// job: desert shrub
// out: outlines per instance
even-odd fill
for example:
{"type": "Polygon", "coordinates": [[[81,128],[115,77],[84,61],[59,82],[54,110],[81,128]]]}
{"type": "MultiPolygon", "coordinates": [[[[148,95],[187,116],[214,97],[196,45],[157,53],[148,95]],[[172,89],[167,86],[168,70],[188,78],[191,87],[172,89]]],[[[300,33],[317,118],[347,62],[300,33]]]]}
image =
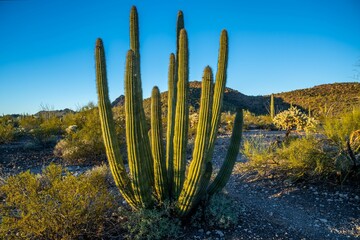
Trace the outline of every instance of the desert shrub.
{"type": "Polygon", "coordinates": [[[338,171],[338,167],[336,163],[337,149],[332,146],[329,146],[327,142],[322,139],[318,139],[309,135],[308,137],[296,138],[290,138],[285,141],[280,141],[279,138],[267,141],[262,137],[252,138],[244,140],[244,145],[242,152],[247,158],[249,160],[246,166],[252,170],[258,171],[261,174],[278,174],[282,176],[290,177],[296,179],[306,179],[325,178],[336,173],[338,171]]]}
{"type": "Polygon", "coordinates": [[[341,117],[326,118],[323,126],[325,135],[332,140],[337,143],[341,145],[345,145],[351,134],[353,132],[360,129],[360,109],[355,109],[351,112],[345,113],[341,115],[339,116],[341,117]]]}
{"type": "Polygon", "coordinates": [[[0,117],[0,144],[7,143],[8,143],[15,140],[19,134],[18,133],[18,128],[17,130],[18,124],[17,119],[9,115],[7,115],[5,116],[0,117]]]}
{"type": "Polygon", "coordinates": [[[39,117],[27,115],[23,115],[25,116],[21,116],[19,120],[19,124],[20,128],[22,128],[24,132],[28,132],[39,127],[42,121],[43,120],[39,117]]]}
{"type": "Polygon", "coordinates": [[[228,229],[237,225],[239,221],[240,213],[240,209],[233,199],[222,193],[220,193],[215,195],[211,198],[208,206],[205,211],[205,218],[209,227],[225,229],[228,229]]]}
{"type": "Polygon", "coordinates": [[[232,132],[233,127],[235,118],[235,114],[233,114],[230,112],[224,112],[222,113],[221,114],[220,121],[220,125],[219,130],[220,132],[227,133],[232,132]]]}
{"type": "Polygon", "coordinates": [[[13,141],[15,138],[15,129],[13,125],[11,124],[4,124],[0,123],[0,144],[7,143],[13,141]]]}
{"type": "Polygon", "coordinates": [[[334,160],[332,154],[328,150],[321,140],[317,139],[313,137],[305,137],[303,138],[298,138],[293,140],[288,143],[284,143],[282,147],[281,147],[276,150],[276,154],[278,159],[278,163],[283,172],[285,172],[292,177],[299,178],[304,178],[325,177],[330,175],[336,172],[336,168],[334,164],[334,160]]]}
{"type": "Polygon", "coordinates": [[[107,171],[106,167],[98,167],[82,175],[76,177],[67,172],[59,166],[51,165],[43,171],[42,175],[36,175],[26,172],[7,178],[0,189],[5,201],[0,202],[0,239],[72,239],[87,238],[92,239],[104,235],[107,230],[106,224],[109,224],[111,214],[116,211],[116,204],[113,196],[108,192],[107,171]]]}
{"type": "MultiPolygon", "coordinates": [[[[63,139],[58,142],[54,149],[54,154],[62,158],[69,163],[83,163],[87,161],[98,161],[105,160],[105,150],[102,137],[98,108],[94,108],[92,109],[83,111],[78,113],[67,116],[64,120],[67,126],[76,126],[75,130],[67,131],[63,139]]],[[[120,115],[116,114],[115,123],[116,121],[116,131],[120,142],[124,142],[124,130],[125,120],[120,115]]]]}
{"type": "Polygon", "coordinates": [[[244,137],[243,144],[241,151],[244,156],[246,156],[249,161],[247,166],[252,169],[257,171],[262,174],[267,174],[267,171],[271,169],[271,165],[275,164],[273,155],[275,150],[272,145],[273,145],[271,140],[266,140],[265,135],[260,134],[248,137],[244,137]]]}
{"type": "Polygon", "coordinates": [[[360,176],[360,158],[359,154],[360,144],[359,136],[360,128],[360,109],[353,109],[353,111],[343,114],[337,118],[327,118],[323,126],[324,130],[324,134],[328,137],[337,148],[339,153],[338,153],[336,161],[340,169],[341,175],[346,176],[354,177],[356,178],[360,176]]]}
{"type": "Polygon", "coordinates": [[[287,131],[286,132],[286,136],[288,136],[292,130],[300,130],[311,131],[315,130],[318,123],[314,118],[308,116],[302,112],[296,107],[292,106],[287,110],[281,112],[274,117],[273,122],[277,128],[287,131]]]}
{"type": "Polygon", "coordinates": [[[32,137],[35,142],[43,146],[55,145],[59,138],[63,133],[64,129],[61,118],[54,115],[48,116],[42,115],[44,116],[22,116],[19,121],[19,126],[23,133],[24,134],[32,137]]]}
{"type": "Polygon", "coordinates": [[[270,115],[256,115],[247,110],[245,111],[244,112],[244,129],[264,129],[271,130],[275,129],[275,127],[272,122],[270,115]]]}
{"type": "Polygon", "coordinates": [[[120,216],[126,216],[127,220],[122,223],[126,229],[127,233],[125,237],[128,239],[160,239],[173,238],[178,237],[181,231],[180,222],[177,218],[172,217],[170,213],[172,209],[166,204],[156,209],[141,209],[135,212],[124,208],[120,208],[120,216]]]}
{"type": "Polygon", "coordinates": [[[241,211],[241,207],[235,202],[235,200],[223,192],[213,195],[209,201],[208,205],[202,207],[204,208],[199,208],[191,218],[191,223],[192,227],[200,228],[223,229],[228,229],[233,227],[237,225],[239,221],[241,211]]]}

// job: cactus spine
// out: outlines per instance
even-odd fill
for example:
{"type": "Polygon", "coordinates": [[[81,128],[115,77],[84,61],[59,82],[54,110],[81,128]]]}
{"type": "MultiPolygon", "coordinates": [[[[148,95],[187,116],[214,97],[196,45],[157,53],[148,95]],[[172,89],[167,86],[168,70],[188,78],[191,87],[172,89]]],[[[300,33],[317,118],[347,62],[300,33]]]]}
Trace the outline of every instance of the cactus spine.
{"type": "Polygon", "coordinates": [[[152,207],[154,204],[153,189],[159,203],[167,199],[176,203],[176,213],[181,217],[185,217],[195,209],[201,199],[206,195],[210,195],[224,187],[229,178],[237,156],[241,138],[242,122],[242,112],[238,112],[235,121],[234,131],[232,135],[229,149],[224,163],[214,181],[208,187],[212,171],[212,165],[211,160],[219,122],[222,102],[226,80],[226,73],[228,54],[228,45],[227,32],[223,30],[221,36],[215,87],[211,67],[205,68],[203,77],[199,121],[192,159],[188,171],[188,175],[185,179],[187,137],[188,127],[188,96],[189,88],[188,43],[182,11],[178,13],[177,30],[177,46],[176,55],[171,53],[169,66],[168,121],[166,155],[162,145],[161,105],[159,88],[155,87],[152,92],[151,111],[151,129],[148,133],[142,101],[142,91],[141,84],[138,19],[137,10],[133,6],[130,16],[130,47],[126,59],[125,84],[125,97],[126,133],[130,178],[126,173],[115,131],[108,91],[106,75],[105,56],[102,41],[97,39],[95,54],[97,87],[99,103],[99,111],[104,141],[110,168],[117,186],[127,202],[135,209],[152,207]]]}

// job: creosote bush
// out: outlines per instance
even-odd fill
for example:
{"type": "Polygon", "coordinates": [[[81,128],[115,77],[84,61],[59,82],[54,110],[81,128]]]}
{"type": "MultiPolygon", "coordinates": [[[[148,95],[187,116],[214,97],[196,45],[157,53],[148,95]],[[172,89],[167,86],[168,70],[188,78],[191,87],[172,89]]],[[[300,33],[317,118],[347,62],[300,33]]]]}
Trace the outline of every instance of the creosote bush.
{"type": "MultiPolygon", "coordinates": [[[[71,164],[81,164],[93,162],[100,162],[106,160],[105,153],[105,149],[102,137],[101,136],[101,129],[100,125],[99,112],[97,108],[92,105],[83,107],[81,111],[75,114],[69,114],[64,117],[63,122],[66,127],[64,137],[56,145],[54,149],[54,154],[59,157],[63,158],[66,163],[71,164]]],[[[119,108],[113,109],[116,123],[116,131],[119,142],[124,143],[124,115],[119,108]]]]}
{"type": "Polygon", "coordinates": [[[300,138],[296,137],[290,138],[285,141],[281,141],[280,138],[274,139],[267,139],[263,136],[260,135],[255,137],[245,139],[242,152],[249,160],[245,165],[245,166],[252,170],[256,170],[259,174],[268,175],[279,175],[285,177],[289,177],[295,180],[301,179],[306,180],[325,178],[335,175],[338,170],[335,159],[337,152],[328,145],[326,141],[310,136],[300,138]]]}
{"type": "Polygon", "coordinates": [[[5,198],[0,203],[0,239],[70,239],[106,237],[106,231],[110,231],[108,227],[109,225],[111,214],[116,211],[117,205],[113,195],[109,194],[107,177],[108,171],[105,166],[98,167],[78,177],[76,177],[65,171],[61,166],[51,165],[44,169],[42,175],[36,175],[26,172],[5,179],[5,183],[0,186],[1,198],[5,198]]]}
{"type": "Polygon", "coordinates": [[[15,129],[12,124],[4,124],[0,123],[0,144],[7,143],[8,143],[14,140],[15,138],[15,129]]]}

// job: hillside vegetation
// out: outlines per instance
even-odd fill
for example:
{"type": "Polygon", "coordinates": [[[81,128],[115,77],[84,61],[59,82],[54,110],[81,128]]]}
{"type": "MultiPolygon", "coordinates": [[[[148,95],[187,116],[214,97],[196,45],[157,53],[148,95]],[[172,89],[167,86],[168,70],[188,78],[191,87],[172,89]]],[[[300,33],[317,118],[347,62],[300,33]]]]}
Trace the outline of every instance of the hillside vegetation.
{"type": "MultiPolygon", "coordinates": [[[[310,111],[315,115],[323,115],[336,116],[344,112],[349,112],[355,107],[360,106],[360,83],[352,82],[347,83],[338,83],[321,85],[310,88],[302,89],[274,94],[275,98],[275,104],[276,112],[279,112],[288,109],[291,104],[299,107],[304,110],[308,111],[310,106],[310,111]]],[[[233,111],[238,107],[248,110],[257,115],[261,115],[268,114],[268,108],[270,100],[270,96],[250,96],[243,94],[236,90],[227,87],[225,90],[223,105],[223,112],[233,111]]],[[[190,82],[190,101],[191,109],[198,110],[201,91],[201,82],[195,81],[190,82]]],[[[161,93],[161,100],[164,117],[167,113],[167,91],[161,93]]],[[[122,95],[113,102],[113,106],[120,106],[124,104],[124,96],[122,95]]],[[[150,108],[150,98],[144,99],[144,108],[149,114],[150,108]]]]}

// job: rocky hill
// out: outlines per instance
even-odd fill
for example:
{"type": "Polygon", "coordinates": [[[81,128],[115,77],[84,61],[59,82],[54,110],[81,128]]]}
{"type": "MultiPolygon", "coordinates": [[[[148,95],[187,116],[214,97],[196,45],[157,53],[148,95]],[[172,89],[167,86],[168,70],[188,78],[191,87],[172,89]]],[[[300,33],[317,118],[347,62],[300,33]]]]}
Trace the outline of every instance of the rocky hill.
{"type": "MultiPolygon", "coordinates": [[[[291,104],[299,107],[306,111],[310,110],[313,114],[324,114],[337,115],[346,111],[351,111],[355,107],[360,107],[360,83],[352,82],[347,83],[338,83],[321,85],[310,88],[291,91],[274,94],[275,98],[275,107],[277,112],[287,109],[291,104]]],[[[270,96],[248,96],[241,93],[236,90],[230,88],[226,88],[224,96],[223,107],[223,111],[233,111],[238,107],[248,110],[258,115],[264,114],[268,114],[268,109],[270,98],[270,96]]],[[[195,81],[190,82],[190,103],[192,110],[198,110],[201,91],[201,82],[195,81]]],[[[164,116],[166,115],[167,103],[167,91],[160,94],[164,116]]],[[[123,106],[125,99],[123,95],[122,95],[113,102],[113,106],[123,106]]],[[[150,111],[150,98],[144,99],[144,109],[148,114],[150,111]]]]}

